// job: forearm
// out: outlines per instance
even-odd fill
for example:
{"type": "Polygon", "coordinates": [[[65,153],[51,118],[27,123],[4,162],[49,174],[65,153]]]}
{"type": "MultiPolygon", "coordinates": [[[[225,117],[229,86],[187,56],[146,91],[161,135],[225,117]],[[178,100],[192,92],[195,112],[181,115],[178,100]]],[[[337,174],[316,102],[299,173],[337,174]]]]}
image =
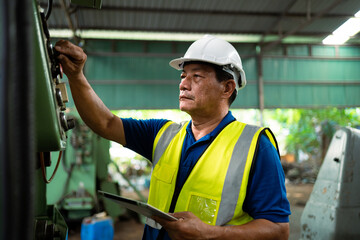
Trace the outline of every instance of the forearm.
{"type": "Polygon", "coordinates": [[[105,105],[97,95],[92,88],[88,82],[83,74],[79,74],[77,77],[69,78],[69,83],[73,98],[77,109],[83,121],[95,132],[103,137],[108,138],[107,130],[111,122],[115,117],[109,109],[105,105]]]}
{"type": "Polygon", "coordinates": [[[64,72],[68,78],[73,98],[77,109],[82,119],[94,132],[103,137],[117,142],[123,145],[126,145],[122,121],[110,111],[96,94],[86,79],[83,73],[83,68],[86,61],[87,57],[83,50],[80,47],[76,46],[68,41],[61,40],[56,43],[55,49],[59,52],[58,59],[62,65],[64,72]]]}
{"type": "Polygon", "coordinates": [[[270,221],[263,219],[257,219],[259,220],[254,220],[246,224],[239,226],[216,226],[212,228],[211,232],[209,232],[209,239],[219,239],[223,240],[232,239],[243,240],[241,239],[252,240],[259,239],[264,240],[268,240],[272,239],[277,240],[284,240],[288,239],[289,233],[289,227],[288,223],[274,223],[270,221]]]}
{"type": "Polygon", "coordinates": [[[284,240],[288,239],[289,233],[289,223],[276,223],[263,219],[254,220],[246,224],[237,226],[214,226],[206,224],[203,222],[191,212],[179,212],[171,214],[180,220],[174,221],[169,221],[158,217],[154,217],[154,220],[161,224],[165,228],[172,240],[185,240],[189,239],[208,240],[231,240],[235,239],[240,240],[246,239],[247,240],[284,240]]]}

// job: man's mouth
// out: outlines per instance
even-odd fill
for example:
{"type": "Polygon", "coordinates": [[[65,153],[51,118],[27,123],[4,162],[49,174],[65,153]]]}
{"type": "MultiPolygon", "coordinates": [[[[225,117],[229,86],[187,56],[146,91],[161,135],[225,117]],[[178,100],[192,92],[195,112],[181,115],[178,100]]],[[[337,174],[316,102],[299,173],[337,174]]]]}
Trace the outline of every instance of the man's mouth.
{"type": "Polygon", "coordinates": [[[182,95],[179,96],[179,100],[193,100],[194,99],[193,96],[187,95],[182,94],[182,95]]]}

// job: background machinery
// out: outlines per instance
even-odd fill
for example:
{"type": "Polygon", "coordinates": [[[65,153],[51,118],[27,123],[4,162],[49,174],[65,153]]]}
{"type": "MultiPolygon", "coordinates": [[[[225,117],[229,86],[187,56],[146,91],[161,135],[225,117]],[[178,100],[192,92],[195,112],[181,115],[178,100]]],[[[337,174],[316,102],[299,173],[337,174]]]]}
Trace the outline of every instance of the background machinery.
{"type": "Polygon", "coordinates": [[[352,128],[343,128],[335,132],[320,170],[312,192],[301,217],[301,239],[312,239],[310,240],[321,239],[337,240],[344,239],[359,239],[360,233],[360,192],[357,190],[360,183],[360,159],[359,155],[360,137],[360,130],[352,128]]]}

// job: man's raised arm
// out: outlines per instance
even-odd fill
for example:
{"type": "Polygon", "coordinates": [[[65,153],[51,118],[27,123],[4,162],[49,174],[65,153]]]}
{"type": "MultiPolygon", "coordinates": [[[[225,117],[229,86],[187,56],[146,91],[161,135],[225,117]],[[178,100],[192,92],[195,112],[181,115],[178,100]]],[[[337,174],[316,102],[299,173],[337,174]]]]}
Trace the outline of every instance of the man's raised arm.
{"type": "Polygon", "coordinates": [[[96,133],[101,136],[110,140],[115,141],[123,145],[126,144],[123,126],[121,119],[113,114],[104,104],[91,87],[83,73],[83,68],[86,62],[87,56],[81,48],[65,40],[61,40],[56,43],[55,49],[59,52],[58,59],[62,66],[64,72],[68,78],[71,91],[76,107],[83,121],[96,133]]]}

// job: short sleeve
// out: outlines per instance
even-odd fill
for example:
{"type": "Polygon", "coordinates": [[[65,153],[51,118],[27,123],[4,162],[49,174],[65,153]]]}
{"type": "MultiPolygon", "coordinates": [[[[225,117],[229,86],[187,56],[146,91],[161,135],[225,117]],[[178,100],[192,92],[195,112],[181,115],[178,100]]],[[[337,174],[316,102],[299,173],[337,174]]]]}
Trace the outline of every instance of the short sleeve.
{"type": "Polygon", "coordinates": [[[286,195],[285,180],[284,172],[277,151],[266,136],[262,135],[260,139],[259,146],[257,154],[249,180],[246,197],[242,209],[255,219],[266,219],[273,222],[289,222],[290,209],[290,205],[286,195]]]}
{"type": "Polygon", "coordinates": [[[155,138],[158,132],[161,128],[168,120],[162,119],[156,119],[138,120],[131,118],[122,118],[124,128],[126,143],[126,147],[136,152],[151,161],[153,144],[155,138]]]}

